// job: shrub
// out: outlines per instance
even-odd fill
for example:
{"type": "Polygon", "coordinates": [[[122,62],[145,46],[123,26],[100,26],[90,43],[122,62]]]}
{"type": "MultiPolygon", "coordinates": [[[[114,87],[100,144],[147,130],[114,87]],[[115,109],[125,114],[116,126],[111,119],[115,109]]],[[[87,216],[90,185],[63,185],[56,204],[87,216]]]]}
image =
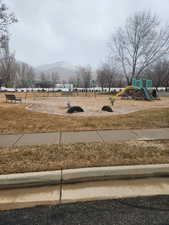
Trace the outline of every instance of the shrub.
{"type": "Polygon", "coordinates": [[[109,97],[109,99],[111,103],[112,107],[113,106],[115,102],[115,98],[109,97]]]}

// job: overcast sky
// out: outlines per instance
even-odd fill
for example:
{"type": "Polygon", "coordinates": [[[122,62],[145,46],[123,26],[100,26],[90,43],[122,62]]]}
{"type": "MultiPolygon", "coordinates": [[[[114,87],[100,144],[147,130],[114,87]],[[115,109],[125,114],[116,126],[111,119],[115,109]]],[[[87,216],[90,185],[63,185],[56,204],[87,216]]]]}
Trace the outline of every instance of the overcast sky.
{"type": "Polygon", "coordinates": [[[89,64],[93,67],[97,67],[106,57],[108,50],[107,44],[114,29],[121,25],[123,25],[127,17],[137,11],[147,9],[158,14],[163,21],[169,21],[169,0],[117,0],[119,1],[111,0],[3,0],[9,7],[11,11],[15,12],[19,22],[10,28],[11,34],[11,50],[15,50],[16,58],[35,66],[43,64],[49,64],[58,61],[65,61],[77,65],[85,65],[89,64]]]}

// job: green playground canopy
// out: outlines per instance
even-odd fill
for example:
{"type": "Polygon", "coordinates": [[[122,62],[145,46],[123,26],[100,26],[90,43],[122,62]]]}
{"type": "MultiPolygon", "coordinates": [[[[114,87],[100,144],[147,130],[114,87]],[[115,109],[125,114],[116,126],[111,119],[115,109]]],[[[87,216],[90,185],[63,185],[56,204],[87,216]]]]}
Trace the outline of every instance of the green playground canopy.
{"type": "Polygon", "coordinates": [[[145,87],[146,88],[152,88],[153,87],[153,83],[152,80],[141,79],[139,80],[133,79],[132,82],[132,86],[141,88],[145,87]]]}

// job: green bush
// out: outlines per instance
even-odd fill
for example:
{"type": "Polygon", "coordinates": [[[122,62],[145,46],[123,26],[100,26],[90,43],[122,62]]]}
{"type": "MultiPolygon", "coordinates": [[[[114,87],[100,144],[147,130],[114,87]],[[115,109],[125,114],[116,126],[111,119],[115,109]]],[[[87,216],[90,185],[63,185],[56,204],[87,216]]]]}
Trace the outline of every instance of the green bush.
{"type": "Polygon", "coordinates": [[[115,102],[115,98],[109,97],[110,102],[112,106],[113,106],[115,102]]]}

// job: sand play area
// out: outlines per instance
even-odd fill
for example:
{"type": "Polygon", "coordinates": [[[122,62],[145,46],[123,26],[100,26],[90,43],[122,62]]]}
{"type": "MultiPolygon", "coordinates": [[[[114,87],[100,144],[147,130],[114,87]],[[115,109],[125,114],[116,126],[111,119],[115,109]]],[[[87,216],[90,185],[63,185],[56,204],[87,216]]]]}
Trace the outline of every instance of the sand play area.
{"type": "Polygon", "coordinates": [[[43,113],[54,114],[72,116],[106,116],[122,114],[127,114],[133,112],[149,109],[161,108],[165,108],[169,107],[169,98],[164,98],[166,97],[161,98],[161,100],[148,101],[130,100],[121,100],[120,98],[116,98],[116,100],[113,107],[111,104],[108,96],[100,96],[98,97],[56,97],[42,98],[34,100],[29,101],[30,105],[26,108],[29,110],[36,112],[41,112],[43,113]],[[70,114],[67,113],[68,108],[67,103],[70,103],[71,106],[79,106],[83,108],[84,112],[80,113],[76,113],[70,114]],[[101,111],[102,107],[106,105],[112,106],[113,112],[105,112],[101,111]]]}

